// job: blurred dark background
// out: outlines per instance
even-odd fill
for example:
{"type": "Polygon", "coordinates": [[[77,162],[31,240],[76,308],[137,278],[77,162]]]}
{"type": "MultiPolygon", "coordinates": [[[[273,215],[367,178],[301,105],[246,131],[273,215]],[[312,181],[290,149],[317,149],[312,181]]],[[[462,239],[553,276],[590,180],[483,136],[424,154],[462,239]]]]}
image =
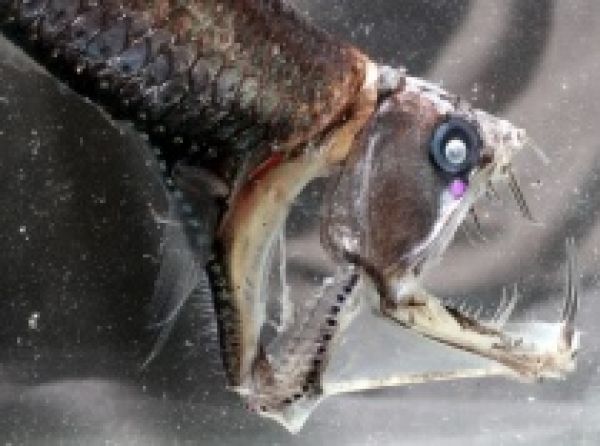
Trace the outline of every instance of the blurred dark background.
{"type": "Polygon", "coordinates": [[[596,223],[600,200],[597,120],[600,115],[599,69],[600,5],[591,0],[550,1],[296,0],[296,5],[321,26],[359,46],[379,62],[406,66],[411,73],[439,83],[471,100],[477,106],[505,116],[527,130],[553,161],[546,167],[531,153],[523,153],[516,168],[540,225],[531,225],[520,218],[506,191],[499,190],[505,201],[484,203],[479,211],[485,240],[472,245],[462,233],[430,281],[439,294],[456,298],[469,295],[486,302],[499,297],[503,286],[518,282],[523,295],[516,318],[540,317],[556,321],[561,303],[565,237],[575,236],[579,247],[583,289],[581,322],[583,344],[578,371],[565,382],[550,382],[532,386],[497,379],[431,384],[332,398],[319,407],[300,434],[292,438],[277,425],[247,413],[239,399],[225,390],[217,350],[206,327],[210,313],[193,298],[166,350],[148,370],[139,370],[154,341],[144,311],[157,275],[161,230],[152,213],[165,211],[166,203],[146,140],[128,125],[111,121],[102,111],[58,83],[7,41],[0,38],[0,381],[0,441],[6,444],[156,444],[259,445],[274,444],[389,445],[408,444],[497,444],[592,445],[600,438],[600,395],[598,329],[597,263],[600,232],[596,223]]]}

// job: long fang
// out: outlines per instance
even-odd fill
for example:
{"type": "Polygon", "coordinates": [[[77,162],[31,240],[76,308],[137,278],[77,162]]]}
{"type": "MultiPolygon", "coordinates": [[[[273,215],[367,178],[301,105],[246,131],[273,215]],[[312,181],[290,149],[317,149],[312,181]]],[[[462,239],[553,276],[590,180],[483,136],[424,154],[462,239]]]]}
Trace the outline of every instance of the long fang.
{"type": "Polygon", "coordinates": [[[523,194],[516,178],[512,170],[509,167],[506,172],[508,177],[508,185],[519,208],[523,217],[531,222],[535,222],[534,218],[523,194]]]}
{"type": "Polygon", "coordinates": [[[527,137],[525,143],[525,147],[531,148],[533,151],[543,163],[547,165],[551,162],[549,158],[546,154],[531,138],[527,137]]]}

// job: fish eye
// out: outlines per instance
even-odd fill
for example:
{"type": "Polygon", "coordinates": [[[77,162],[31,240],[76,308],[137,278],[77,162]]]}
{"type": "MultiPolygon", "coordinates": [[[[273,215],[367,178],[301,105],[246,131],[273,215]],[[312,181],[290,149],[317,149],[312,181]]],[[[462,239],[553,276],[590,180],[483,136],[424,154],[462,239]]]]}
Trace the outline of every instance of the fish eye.
{"type": "Polygon", "coordinates": [[[457,117],[452,117],[438,125],[434,131],[430,144],[430,155],[434,164],[445,173],[455,176],[466,173],[474,167],[478,162],[482,145],[482,141],[477,128],[471,123],[463,118],[457,117]]]}

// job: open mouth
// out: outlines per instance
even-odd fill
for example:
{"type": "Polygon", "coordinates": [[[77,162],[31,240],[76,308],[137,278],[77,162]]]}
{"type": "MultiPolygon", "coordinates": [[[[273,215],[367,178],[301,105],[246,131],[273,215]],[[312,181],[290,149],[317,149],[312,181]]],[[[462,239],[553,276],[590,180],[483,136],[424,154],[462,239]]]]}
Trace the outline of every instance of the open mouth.
{"type": "Polygon", "coordinates": [[[506,374],[511,374],[523,379],[537,379],[545,377],[561,377],[574,368],[574,359],[578,346],[578,334],[574,327],[575,318],[578,307],[577,269],[574,243],[569,239],[567,246],[566,290],[561,320],[556,323],[534,322],[512,324],[509,320],[518,298],[516,290],[511,297],[504,296],[493,316],[486,320],[481,320],[478,316],[459,309],[443,305],[439,299],[418,287],[392,286],[391,289],[409,291],[409,295],[396,295],[393,300],[394,304],[383,309],[384,313],[405,327],[444,344],[493,360],[506,367],[506,374]]]}

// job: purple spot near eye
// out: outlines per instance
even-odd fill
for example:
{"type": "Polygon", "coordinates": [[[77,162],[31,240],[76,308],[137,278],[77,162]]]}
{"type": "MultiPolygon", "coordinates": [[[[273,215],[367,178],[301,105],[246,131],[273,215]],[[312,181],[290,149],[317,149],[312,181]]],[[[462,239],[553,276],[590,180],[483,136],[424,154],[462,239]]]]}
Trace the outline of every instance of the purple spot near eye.
{"type": "Polygon", "coordinates": [[[449,191],[452,196],[455,199],[461,199],[466,192],[468,186],[466,182],[460,179],[456,179],[451,182],[451,183],[449,187],[449,191]]]}

